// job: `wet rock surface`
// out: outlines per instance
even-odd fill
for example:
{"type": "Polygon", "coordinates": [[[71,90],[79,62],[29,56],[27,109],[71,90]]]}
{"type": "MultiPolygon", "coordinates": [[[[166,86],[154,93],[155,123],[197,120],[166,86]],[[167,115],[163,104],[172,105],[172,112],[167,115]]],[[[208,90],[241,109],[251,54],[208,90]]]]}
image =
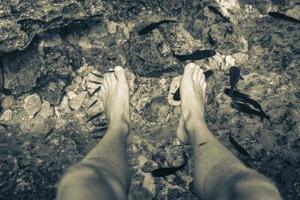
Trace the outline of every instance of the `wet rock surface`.
{"type": "Polygon", "coordinates": [[[57,183],[66,168],[79,160],[100,141],[107,127],[107,121],[104,115],[101,90],[101,76],[104,72],[117,65],[125,66],[130,88],[130,102],[132,113],[132,132],[128,140],[128,153],[133,176],[129,199],[197,199],[191,187],[193,179],[191,175],[193,158],[190,147],[180,145],[175,135],[180,113],[179,102],[171,99],[179,84],[184,65],[188,62],[177,59],[174,55],[186,55],[198,50],[211,49],[217,51],[215,56],[193,62],[203,65],[204,70],[213,70],[213,74],[207,81],[206,120],[210,129],[217,138],[240,158],[251,164],[254,169],[273,179],[285,199],[298,199],[300,195],[300,166],[299,105],[300,101],[299,58],[300,47],[299,38],[299,24],[271,17],[267,13],[271,11],[284,13],[298,19],[296,1],[249,1],[241,0],[215,1],[146,1],[85,1],[13,1],[7,0],[0,3],[1,110],[0,121],[0,199],[54,199],[57,183]],[[240,92],[247,94],[260,103],[264,111],[270,116],[270,120],[261,121],[259,117],[239,112],[231,107],[231,99],[224,94],[224,89],[229,87],[228,74],[230,66],[239,66],[244,80],[240,80],[237,87],[240,92]],[[151,171],[160,167],[179,166],[183,161],[183,153],[187,153],[189,159],[188,164],[183,170],[164,178],[155,178],[151,176],[151,171]],[[144,35],[139,35],[137,31],[146,25],[165,19],[174,19],[177,23],[166,23],[144,35]],[[251,156],[250,160],[239,154],[229,141],[229,132],[242,145],[251,156]]]}

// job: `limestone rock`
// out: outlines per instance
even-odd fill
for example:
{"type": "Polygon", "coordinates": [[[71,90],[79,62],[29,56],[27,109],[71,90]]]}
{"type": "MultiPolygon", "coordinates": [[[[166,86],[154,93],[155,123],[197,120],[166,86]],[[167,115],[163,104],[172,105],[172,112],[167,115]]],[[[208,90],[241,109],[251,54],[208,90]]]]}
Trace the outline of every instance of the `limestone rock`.
{"type": "Polygon", "coordinates": [[[70,100],[70,107],[75,110],[78,110],[81,106],[83,103],[86,96],[86,92],[83,92],[81,93],[75,97],[70,100]]]}
{"type": "Polygon", "coordinates": [[[112,34],[116,33],[118,28],[118,24],[117,23],[113,21],[109,21],[109,23],[108,21],[106,25],[107,31],[111,34],[112,34]]]}
{"type": "Polygon", "coordinates": [[[33,118],[36,113],[40,111],[41,107],[41,102],[40,97],[36,94],[32,94],[34,95],[30,95],[25,98],[23,107],[28,115],[29,115],[30,118],[33,118]]]}
{"type": "Polygon", "coordinates": [[[46,101],[41,105],[41,109],[39,113],[39,114],[42,118],[46,119],[53,116],[54,112],[53,106],[52,108],[50,104],[50,103],[46,101]]]}
{"type": "Polygon", "coordinates": [[[13,96],[6,96],[2,101],[2,108],[5,110],[9,108],[13,105],[15,101],[13,96]]]}
{"type": "Polygon", "coordinates": [[[44,0],[34,1],[36,0],[22,1],[15,1],[10,0],[6,1],[1,1],[0,6],[1,13],[0,14],[0,55],[6,53],[17,50],[24,50],[32,41],[35,35],[42,33],[49,30],[58,29],[63,27],[82,26],[86,24],[91,24],[96,22],[102,20],[109,11],[104,4],[98,1],[84,1],[84,2],[76,0],[66,1],[55,1],[55,3],[49,3],[49,1],[44,0]]]}
{"type": "Polygon", "coordinates": [[[8,109],[5,111],[4,111],[0,118],[0,121],[8,121],[12,119],[13,115],[13,114],[12,110],[8,109]]]}

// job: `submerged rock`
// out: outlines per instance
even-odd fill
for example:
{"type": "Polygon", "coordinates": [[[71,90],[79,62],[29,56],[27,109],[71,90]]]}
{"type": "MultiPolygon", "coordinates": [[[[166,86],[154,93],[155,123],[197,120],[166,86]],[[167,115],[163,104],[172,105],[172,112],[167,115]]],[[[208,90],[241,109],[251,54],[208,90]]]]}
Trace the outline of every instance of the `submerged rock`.
{"type": "Polygon", "coordinates": [[[85,92],[83,92],[81,93],[75,97],[70,100],[70,107],[75,110],[78,110],[80,108],[84,101],[87,93],[85,92]]]}
{"type": "Polygon", "coordinates": [[[8,109],[5,111],[4,111],[0,118],[0,121],[8,121],[12,119],[13,115],[13,114],[12,110],[8,109]]]}
{"type": "Polygon", "coordinates": [[[55,1],[55,3],[49,3],[49,1],[43,0],[37,1],[33,0],[25,1],[19,1],[7,0],[5,1],[1,1],[0,6],[1,13],[0,14],[0,55],[17,50],[24,50],[31,42],[35,36],[46,31],[55,30],[60,28],[81,27],[87,24],[91,24],[102,20],[109,11],[109,10],[104,4],[99,1],[94,0],[90,1],[80,1],[76,0],[66,1],[55,1]]]}
{"type": "Polygon", "coordinates": [[[41,107],[41,102],[40,97],[36,94],[32,94],[34,95],[30,95],[25,98],[23,107],[28,115],[29,115],[30,118],[33,118],[36,113],[40,111],[41,107]]]}

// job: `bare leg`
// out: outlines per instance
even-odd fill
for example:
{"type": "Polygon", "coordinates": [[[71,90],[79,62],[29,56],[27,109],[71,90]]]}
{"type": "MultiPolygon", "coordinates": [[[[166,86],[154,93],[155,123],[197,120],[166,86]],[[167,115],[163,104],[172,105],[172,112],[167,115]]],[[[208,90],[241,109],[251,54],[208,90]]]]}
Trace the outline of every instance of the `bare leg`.
{"type": "Polygon", "coordinates": [[[70,199],[75,200],[83,200],[87,199],[92,200],[105,199],[127,199],[127,194],[130,183],[130,179],[128,163],[126,153],[126,140],[130,130],[129,99],[129,90],[127,81],[125,75],[124,69],[120,67],[115,67],[115,72],[111,73],[105,74],[103,85],[103,98],[105,110],[109,122],[108,131],[98,145],[78,164],[72,167],[63,178],[59,185],[57,198],[60,200],[70,199]]]}
{"type": "Polygon", "coordinates": [[[185,71],[181,83],[181,107],[182,111],[181,118],[177,132],[177,136],[181,142],[192,145],[195,162],[194,165],[194,178],[195,188],[199,196],[203,199],[222,199],[226,200],[243,199],[251,200],[264,199],[281,199],[280,195],[276,187],[265,177],[243,165],[240,161],[213,136],[207,127],[204,118],[204,104],[206,83],[205,78],[201,69],[192,62],[185,67],[185,71]]]}

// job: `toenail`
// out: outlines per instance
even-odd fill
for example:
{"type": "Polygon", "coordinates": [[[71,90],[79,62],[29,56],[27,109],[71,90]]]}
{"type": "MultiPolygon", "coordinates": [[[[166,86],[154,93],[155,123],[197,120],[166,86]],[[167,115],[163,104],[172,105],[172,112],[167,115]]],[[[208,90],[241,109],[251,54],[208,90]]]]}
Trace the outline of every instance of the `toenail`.
{"type": "Polygon", "coordinates": [[[121,71],[122,67],[120,66],[116,66],[115,69],[115,71],[121,71]]]}
{"type": "Polygon", "coordinates": [[[192,69],[195,68],[196,65],[194,63],[190,63],[186,66],[192,69]]]}

